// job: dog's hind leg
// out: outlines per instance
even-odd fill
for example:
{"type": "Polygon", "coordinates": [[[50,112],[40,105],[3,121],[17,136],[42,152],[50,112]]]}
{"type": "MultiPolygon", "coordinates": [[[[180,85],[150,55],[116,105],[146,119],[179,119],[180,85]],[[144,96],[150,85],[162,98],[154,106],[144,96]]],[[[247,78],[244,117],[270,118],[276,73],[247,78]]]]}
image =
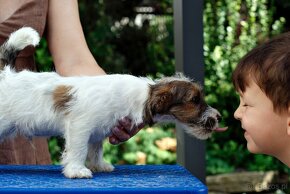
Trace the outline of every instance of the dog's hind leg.
{"type": "Polygon", "coordinates": [[[85,128],[85,126],[84,126],[80,128],[78,126],[77,130],[70,128],[66,128],[65,140],[66,140],[65,146],[65,150],[62,156],[62,163],[64,166],[63,172],[66,177],[71,178],[90,178],[92,177],[92,173],[89,169],[85,167],[85,161],[87,156],[88,148],[88,142],[90,134],[86,131],[79,130],[85,128]]]}
{"type": "Polygon", "coordinates": [[[100,142],[94,143],[89,143],[88,160],[88,167],[94,172],[110,172],[114,170],[114,169],[113,165],[110,164],[103,160],[103,143],[101,140],[100,142]]]}

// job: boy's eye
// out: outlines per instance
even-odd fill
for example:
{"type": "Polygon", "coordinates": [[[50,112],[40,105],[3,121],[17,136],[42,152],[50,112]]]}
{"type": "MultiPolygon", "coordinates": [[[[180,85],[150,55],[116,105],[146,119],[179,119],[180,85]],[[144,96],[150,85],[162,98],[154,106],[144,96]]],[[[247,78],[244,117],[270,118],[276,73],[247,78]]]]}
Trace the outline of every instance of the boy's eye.
{"type": "Polygon", "coordinates": [[[249,105],[247,104],[243,104],[243,107],[249,107],[249,105]]]}

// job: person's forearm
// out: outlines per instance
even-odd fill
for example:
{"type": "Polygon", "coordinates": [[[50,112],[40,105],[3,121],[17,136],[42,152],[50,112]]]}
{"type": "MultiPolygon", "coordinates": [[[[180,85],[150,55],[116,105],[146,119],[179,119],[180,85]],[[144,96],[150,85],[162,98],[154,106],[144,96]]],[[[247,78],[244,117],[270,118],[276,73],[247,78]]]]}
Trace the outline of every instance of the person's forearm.
{"type": "Polygon", "coordinates": [[[106,74],[98,65],[96,61],[89,50],[83,32],[79,17],[78,6],[78,2],[75,0],[66,0],[62,1],[56,0],[49,0],[48,15],[47,22],[47,36],[48,44],[55,66],[56,70],[59,74],[63,76],[80,75],[91,75],[106,74]]]}

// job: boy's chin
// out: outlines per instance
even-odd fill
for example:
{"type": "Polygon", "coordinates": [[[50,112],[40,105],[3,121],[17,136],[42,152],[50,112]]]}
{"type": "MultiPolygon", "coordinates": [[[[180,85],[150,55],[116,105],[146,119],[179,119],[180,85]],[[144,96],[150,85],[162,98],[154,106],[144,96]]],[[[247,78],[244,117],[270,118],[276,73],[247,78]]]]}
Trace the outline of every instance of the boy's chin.
{"type": "Polygon", "coordinates": [[[262,154],[262,151],[255,145],[252,144],[254,143],[247,142],[247,148],[250,153],[257,154],[262,154]]]}

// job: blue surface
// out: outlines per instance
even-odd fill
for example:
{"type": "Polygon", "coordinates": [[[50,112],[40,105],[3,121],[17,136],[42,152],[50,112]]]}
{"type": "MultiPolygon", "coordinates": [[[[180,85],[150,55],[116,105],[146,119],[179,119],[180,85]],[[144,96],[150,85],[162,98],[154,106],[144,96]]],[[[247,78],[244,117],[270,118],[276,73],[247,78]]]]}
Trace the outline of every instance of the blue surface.
{"type": "Polygon", "coordinates": [[[60,166],[47,165],[43,166],[29,165],[0,165],[0,193],[83,193],[159,193],[182,193],[203,194],[207,194],[207,188],[198,179],[193,176],[184,168],[178,165],[124,165],[114,166],[116,167],[114,171],[110,173],[94,173],[94,177],[91,179],[68,179],[63,176],[60,166]]]}

